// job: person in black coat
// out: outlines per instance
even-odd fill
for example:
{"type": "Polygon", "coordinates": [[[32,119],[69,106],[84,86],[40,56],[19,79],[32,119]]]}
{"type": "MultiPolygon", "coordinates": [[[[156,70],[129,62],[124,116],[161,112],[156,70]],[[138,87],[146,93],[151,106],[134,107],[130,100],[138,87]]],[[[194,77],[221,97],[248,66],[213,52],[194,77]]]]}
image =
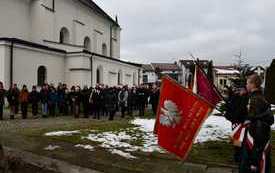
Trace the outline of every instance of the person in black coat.
{"type": "Polygon", "coordinates": [[[81,99],[81,90],[79,86],[75,87],[73,86],[71,90],[70,97],[71,103],[73,114],[75,118],[79,118],[80,117],[80,113],[81,99]]]}
{"type": "Polygon", "coordinates": [[[0,82],[0,120],[3,120],[3,111],[5,103],[5,97],[6,91],[5,90],[2,82],[0,82]]]}
{"type": "Polygon", "coordinates": [[[14,84],[13,86],[15,94],[16,94],[18,99],[16,99],[14,103],[14,107],[15,115],[18,114],[19,110],[19,105],[20,103],[19,98],[20,90],[17,85],[18,84],[14,84]]]}
{"type": "Polygon", "coordinates": [[[108,116],[109,114],[109,119],[110,121],[114,120],[114,118],[116,111],[117,95],[116,97],[115,89],[113,88],[108,88],[104,94],[105,105],[108,116]]]}
{"type": "Polygon", "coordinates": [[[44,86],[43,84],[41,91],[40,89],[40,93],[41,109],[42,117],[45,118],[48,116],[48,110],[49,94],[49,87],[46,83],[44,86]]]}
{"type": "Polygon", "coordinates": [[[84,119],[85,118],[89,118],[89,111],[90,113],[89,109],[89,105],[90,91],[88,87],[86,86],[85,85],[81,93],[82,95],[81,101],[83,106],[84,119]]]}
{"type": "Polygon", "coordinates": [[[147,91],[145,88],[146,87],[141,86],[143,87],[138,88],[137,91],[137,99],[139,114],[139,116],[144,116],[145,112],[145,108],[148,101],[147,102],[148,98],[147,91]]]}
{"type": "Polygon", "coordinates": [[[14,119],[16,114],[16,105],[19,104],[19,96],[20,92],[18,92],[18,89],[16,84],[15,84],[11,87],[10,88],[7,93],[7,99],[9,104],[10,112],[10,119],[14,119]]]}
{"type": "Polygon", "coordinates": [[[152,106],[152,107],[153,112],[156,116],[157,110],[159,99],[160,92],[158,87],[154,85],[154,87],[153,87],[151,92],[150,93],[150,103],[152,106]]]}
{"type": "Polygon", "coordinates": [[[262,91],[261,86],[261,79],[258,75],[254,74],[249,76],[247,80],[247,89],[249,96],[249,101],[247,107],[248,113],[245,119],[250,122],[250,123],[245,133],[245,137],[244,141],[242,145],[242,151],[240,164],[240,168],[239,173],[257,173],[262,172],[267,173],[271,173],[271,126],[274,122],[274,117],[270,105],[265,98],[262,91]],[[263,161],[263,156],[265,161],[265,166],[262,165],[263,161]],[[251,139],[254,141],[251,144],[251,139]]]}
{"type": "Polygon", "coordinates": [[[37,90],[36,86],[33,86],[32,89],[31,93],[29,95],[29,102],[31,103],[32,107],[32,113],[34,117],[37,117],[38,111],[38,105],[40,101],[40,95],[38,91],[37,90]]]}

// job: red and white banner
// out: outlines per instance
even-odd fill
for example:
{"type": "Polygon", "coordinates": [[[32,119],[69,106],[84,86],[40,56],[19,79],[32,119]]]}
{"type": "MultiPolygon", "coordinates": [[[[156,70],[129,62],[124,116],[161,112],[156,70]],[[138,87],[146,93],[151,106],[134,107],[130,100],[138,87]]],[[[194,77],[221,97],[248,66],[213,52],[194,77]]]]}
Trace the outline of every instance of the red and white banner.
{"type": "Polygon", "coordinates": [[[170,152],[175,154],[185,161],[196,137],[203,123],[213,109],[212,105],[202,98],[196,95],[191,91],[183,87],[169,77],[165,77],[162,81],[162,85],[158,110],[155,128],[155,132],[158,137],[158,142],[160,146],[170,152]]]}
{"type": "Polygon", "coordinates": [[[209,102],[214,106],[215,106],[223,99],[221,95],[215,86],[208,78],[204,71],[197,65],[196,65],[194,78],[194,82],[193,91],[194,93],[199,95],[205,99],[209,102]]]}

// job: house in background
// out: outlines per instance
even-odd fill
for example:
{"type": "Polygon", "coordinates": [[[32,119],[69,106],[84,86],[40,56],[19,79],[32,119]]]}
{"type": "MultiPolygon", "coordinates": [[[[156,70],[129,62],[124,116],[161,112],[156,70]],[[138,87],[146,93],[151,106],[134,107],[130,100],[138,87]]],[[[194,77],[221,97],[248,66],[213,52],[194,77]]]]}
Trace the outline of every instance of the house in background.
{"type": "Polygon", "coordinates": [[[232,81],[240,78],[240,72],[234,67],[236,66],[214,66],[214,83],[221,92],[223,92],[224,91],[226,86],[230,86],[229,87],[232,85],[232,81]]]}
{"type": "Polygon", "coordinates": [[[266,70],[264,67],[260,66],[255,66],[257,67],[254,67],[251,69],[252,71],[260,76],[261,76],[262,80],[264,81],[265,80],[265,76],[266,70]]]}
{"type": "MultiPolygon", "coordinates": [[[[181,68],[182,72],[181,80],[181,84],[186,87],[189,87],[193,85],[193,81],[195,70],[195,64],[194,60],[180,60],[179,63],[179,67],[181,68]]],[[[199,63],[200,67],[202,67],[205,72],[208,73],[209,66],[211,61],[205,60],[200,60],[199,63]]],[[[212,75],[210,76],[213,76],[213,71],[212,73],[211,71],[212,75]]]]}
{"type": "Polygon", "coordinates": [[[143,78],[143,82],[141,83],[151,85],[157,82],[158,80],[157,74],[156,73],[152,65],[150,64],[143,64],[142,66],[143,78]]]}
{"type": "Polygon", "coordinates": [[[163,76],[167,75],[175,80],[179,82],[181,82],[182,78],[182,73],[181,69],[178,65],[177,63],[153,63],[149,64],[146,64],[142,65],[143,75],[143,84],[147,84],[151,85],[160,81],[163,76]]]}
{"type": "Polygon", "coordinates": [[[157,76],[158,81],[160,81],[162,76],[163,76],[167,75],[180,83],[181,83],[182,77],[181,79],[182,74],[182,70],[181,69],[176,62],[174,63],[153,63],[151,64],[157,76]]]}

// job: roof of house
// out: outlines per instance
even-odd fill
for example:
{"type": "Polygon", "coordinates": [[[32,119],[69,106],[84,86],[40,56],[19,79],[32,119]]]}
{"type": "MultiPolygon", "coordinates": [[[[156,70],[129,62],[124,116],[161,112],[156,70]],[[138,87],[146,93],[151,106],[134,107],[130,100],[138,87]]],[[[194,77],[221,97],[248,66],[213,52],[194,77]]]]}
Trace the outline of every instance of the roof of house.
{"type": "Polygon", "coordinates": [[[142,67],[144,71],[150,72],[154,72],[154,70],[151,64],[142,64],[142,67]]]}
{"type": "Polygon", "coordinates": [[[216,73],[216,74],[221,75],[237,75],[241,73],[236,69],[236,67],[234,66],[215,66],[214,69],[216,73]]]}
{"type": "MultiPolygon", "coordinates": [[[[195,64],[194,60],[180,60],[180,62],[179,60],[180,64],[184,65],[185,67],[189,67],[195,65],[195,64]]],[[[210,61],[206,60],[199,60],[200,67],[201,66],[204,68],[208,67],[210,61]]]]}
{"type": "Polygon", "coordinates": [[[153,68],[156,69],[158,68],[160,71],[181,71],[180,67],[176,64],[174,63],[152,63],[153,68]]]}
{"type": "Polygon", "coordinates": [[[109,20],[118,27],[120,27],[120,26],[116,20],[115,20],[109,15],[100,7],[92,0],[78,0],[78,1],[94,10],[96,11],[94,12],[96,12],[104,17],[109,20]]]}

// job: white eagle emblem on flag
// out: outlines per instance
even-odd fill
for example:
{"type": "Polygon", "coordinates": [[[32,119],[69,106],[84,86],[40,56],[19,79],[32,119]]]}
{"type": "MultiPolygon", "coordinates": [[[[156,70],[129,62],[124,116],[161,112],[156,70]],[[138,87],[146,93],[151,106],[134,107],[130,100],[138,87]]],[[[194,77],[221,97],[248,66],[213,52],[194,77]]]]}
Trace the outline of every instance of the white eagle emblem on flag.
{"type": "Polygon", "coordinates": [[[164,106],[165,107],[161,108],[160,120],[159,120],[161,125],[169,127],[171,127],[175,128],[176,125],[180,123],[181,119],[181,116],[182,112],[179,112],[178,107],[173,101],[169,100],[165,100],[164,102],[164,106]]]}

